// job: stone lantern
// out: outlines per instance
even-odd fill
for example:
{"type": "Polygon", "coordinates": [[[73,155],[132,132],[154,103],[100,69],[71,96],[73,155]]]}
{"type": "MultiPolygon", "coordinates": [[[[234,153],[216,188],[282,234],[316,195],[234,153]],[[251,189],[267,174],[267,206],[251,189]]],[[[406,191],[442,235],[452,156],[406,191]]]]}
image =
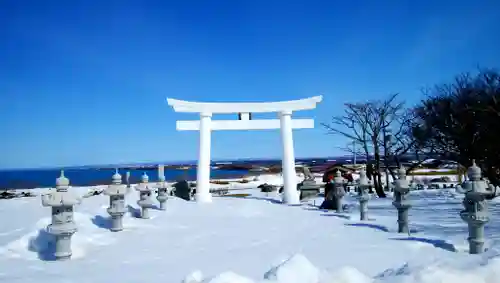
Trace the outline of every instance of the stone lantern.
{"type": "Polygon", "coordinates": [[[111,217],[111,226],[110,230],[114,232],[121,231],[123,230],[123,217],[126,212],[125,203],[125,196],[127,193],[127,186],[122,184],[122,178],[117,169],[115,173],[112,177],[112,184],[105,189],[104,194],[110,197],[110,205],[107,210],[108,213],[111,217]]]}
{"type": "Polygon", "coordinates": [[[160,205],[159,206],[160,210],[166,210],[166,202],[168,198],[168,189],[165,180],[165,176],[161,175],[159,177],[159,185],[157,189],[157,192],[158,194],[156,198],[158,201],[160,205]]]}
{"type": "Polygon", "coordinates": [[[367,215],[367,203],[370,198],[368,191],[370,184],[366,174],[365,168],[363,168],[360,172],[360,177],[358,181],[358,198],[360,206],[360,219],[361,221],[368,220],[367,215]]]}
{"type": "Polygon", "coordinates": [[[315,177],[311,172],[307,166],[303,166],[302,168],[304,175],[304,180],[296,186],[299,192],[299,199],[301,200],[305,199],[309,197],[314,197],[318,195],[320,191],[320,185],[316,183],[315,178],[315,177]]]}
{"type": "Polygon", "coordinates": [[[141,208],[140,218],[146,219],[149,218],[149,209],[153,207],[154,203],[152,202],[151,195],[151,189],[149,186],[149,178],[145,172],[144,173],[141,178],[141,182],[136,188],[136,189],[139,193],[139,194],[140,199],[136,202],[141,208]]]}
{"type": "Polygon", "coordinates": [[[457,192],[465,194],[463,202],[464,209],[460,213],[461,219],[468,224],[468,229],[469,235],[468,239],[469,245],[469,254],[478,254],[484,252],[484,226],[489,220],[489,214],[488,210],[487,199],[495,197],[500,194],[500,190],[498,190],[491,185],[488,185],[486,181],[481,180],[481,169],[473,162],[472,166],[468,168],[467,172],[468,180],[456,187],[457,192]]]}
{"type": "Polygon", "coordinates": [[[131,190],[129,189],[131,188],[130,181],[130,171],[127,171],[125,177],[126,182],[127,186],[127,193],[130,193],[131,190]]]}
{"type": "Polygon", "coordinates": [[[394,181],[394,200],[392,204],[397,208],[398,214],[398,233],[409,233],[408,222],[408,211],[412,206],[407,197],[410,190],[410,186],[408,181],[406,178],[406,169],[402,166],[397,170],[398,179],[394,181]]]}
{"type": "Polygon", "coordinates": [[[342,203],[342,199],[346,193],[344,188],[345,180],[341,175],[341,173],[338,169],[335,174],[335,176],[333,180],[334,184],[334,187],[333,194],[335,198],[336,204],[336,212],[341,213],[343,210],[342,203]]]}
{"type": "Polygon", "coordinates": [[[61,170],[60,177],[56,179],[56,190],[57,191],[42,195],[42,205],[46,207],[51,207],[52,211],[52,221],[47,227],[47,232],[55,237],[55,260],[65,260],[71,258],[72,254],[71,245],[71,238],[73,234],[77,232],[77,227],[74,221],[73,211],[74,205],[81,204],[81,198],[72,192],[68,191],[69,185],[69,179],[64,176],[64,171],[61,170]]]}

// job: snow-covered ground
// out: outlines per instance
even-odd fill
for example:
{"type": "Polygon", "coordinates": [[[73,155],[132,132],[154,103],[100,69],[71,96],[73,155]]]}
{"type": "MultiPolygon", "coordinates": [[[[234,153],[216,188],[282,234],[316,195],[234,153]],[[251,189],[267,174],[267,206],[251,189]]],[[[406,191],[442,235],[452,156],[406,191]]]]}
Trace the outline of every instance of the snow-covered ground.
{"type": "MultiPolygon", "coordinates": [[[[127,196],[130,213],[126,214],[124,221],[125,231],[115,233],[108,231],[107,212],[108,198],[102,195],[86,198],[76,209],[75,217],[79,230],[72,238],[73,257],[71,261],[57,262],[45,260],[50,248],[50,237],[43,230],[50,221],[50,210],[41,206],[40,197],[0,200],[1,225],[0,230],[0,282],[173,282],[249,283],[254,282],[309,283],[366,283],[370,282],[431,283],[492,283],[500,282],[500,202],[493,200],[490,205],[491,217],[486,230],[488,251],[481,255],[468,255],[467,226],[459,217],[462,197],[449,190],[413,191],[410,196],[415,206],[410,210],[411,234],[396,234],[396,212],[389,199],[371,199],[369,205],[370,221],[364,222],[358,221],[358,209],[356,199],[351,194],[345,197],[350,211],[341,215],[332,212],[318,210],[312,203],[320,204],[319,199],[309,201],[301,206],[286,206],[252,188],[263,182],[279,184],[279,177],[267,175],[247,184],[231,184],[253,195],[248,198],[214,197],[212,204],[199,204],[174,198],[169,199],[166,211],[153,210],[149,220],[135,218],[138,195],[134,192],[127,196]]],[[[89,188],[72,188],[83,195],[89,188]]]]}

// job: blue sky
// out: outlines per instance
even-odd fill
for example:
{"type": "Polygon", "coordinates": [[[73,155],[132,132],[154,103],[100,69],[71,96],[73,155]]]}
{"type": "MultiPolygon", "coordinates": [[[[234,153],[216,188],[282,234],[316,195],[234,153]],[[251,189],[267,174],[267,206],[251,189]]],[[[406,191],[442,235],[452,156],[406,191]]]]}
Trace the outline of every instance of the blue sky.
{"type": "MultiPolygon", "coordinates": [[[[302,98],[322,94],[325,98],[315,111],[297,113],[297,117],[314,117],[318,123],[316,129],[294,131],[296,157],[342,155],[337,147],[345,145],[346,139],[326,135],[319,123],[329,121],[332,115],[342,114],[344,103],[384,97],[397,91],[410,103],[419,102],[421,88],[448,80],[461,71],[474,71],[477,66],[499,67],[500,43],[498,34],[500,1],[324,1],[306,0],[284,1],[261,0],[193,1],[26,1],[2,0],[0,8],[0,168],[117,163],[123,162],[193,160],[197,158],[198,132],[176,132],[175,119],[197,119],[196,115],[175,113],[166,103],[166,97],[198,101],[276,101],[302,98]]],[[[281,157],[280,132],[276,131],[213,132],[212,158],[281,157]]]]}

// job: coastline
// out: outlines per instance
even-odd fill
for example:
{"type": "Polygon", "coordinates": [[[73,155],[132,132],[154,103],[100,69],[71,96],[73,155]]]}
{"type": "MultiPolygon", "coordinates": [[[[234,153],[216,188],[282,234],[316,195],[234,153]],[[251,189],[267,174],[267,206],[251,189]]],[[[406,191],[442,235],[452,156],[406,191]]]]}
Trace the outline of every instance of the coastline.
{"type": "MultiPolygon", "coordinates": [[[[0,170],[0,190],[22,189],[27,190],[37,188],[51,188],[55,186],[55,179],[60,176],[60,171],[64,169],[65,176],[69,179],[72,186],[92,186],[109,185],[113,174],[116,170],[114,166],[93,167],[38,169],[0,170]]],[[[210,183],[216,184],[240,181],[245,182],[267,175],[281,174],[281,160],[266,161],[216,162],[211,164],[210,183]]],[[[140,182],[143,174],[147,174],[151,183],[158,182],[158,164],[143,164],[141,165],[133,165],[117,166],[119,172],[122,176],[122,183],[127,183],[126,175],[129,174],[128,184],[136,184],[140,182]]],[[[313,174],[322,174],[339,166],[352,171],[350,164],[339,161],[320,159],[311,159],[307,160],[296,160],[296,172],[301,175],[303,166],[307,166],[313,174]]],[[[165,180],[172,183],[183,180],[193,183],[196,179],[196,165],[178,164],[163,165],[165,180]]],[[[438,178],[448,174],[453,180],[457,177],[435,169],[418,169],[419,173],[409,175],[412,179],[431,178],[438,178]]]]}
{"type": "MultiPolygon", "coordinates": [[[[54,186],[56,178],[60,175],[60,171],[64,170],[65,176],[69,179],[71,184],[77,186],[87,186],[108,185],[111,181],[111,177],[117,169],[122,176],[122,182],[127,183],[126,176],[129,175],[128,184],[135,184],[140,182],[143,174],[147,174],[150,182],[154,182],[158,181],[158,164],[149,164],[145,165],[106,166],[94,167],[64,168],[38,169],[0,170],[0,190],[22,189],[45,188],[50,188],[54,186]]],[[[268,161],[262,162],[257,161],[247,162],[215,163],[211,165],[211,181],[217,180],[244,179],[252,178],[264,174],[275,174],[281,172],[281,165],[279,161],[271,162],[268,161]]],[[[196,181],[196,165],[178,164],[170,164],[168,165],[163,165],[166,181],[172,182],[181,180],[192,181],[196,181]]]]}
{"type": "MultiPolygon", "coordinates": [[[[24,190],[41,189],[49,189],[54,187],[56,178],[59,177],[60,170],[46,170],[37,172],[29,171],[19,171],[16,176],[9,176],[0,183],[0,191],[24,190]]],[[[91,187],[106,186],[111,183],[111,177],[114,173],[116,169],[104,169],[100,168],[98,169],[70,170],[64,171],[65,176],[69,178],[71,186],[80,187],[91,187]]],[[[267,172],[256,172],[241,170],[226,170],[212,169],[212,175],[210,179],[210,184],[225,184],[237,182],[243,183],[247,183],[261,176],[275,175],[277,173],[267,172]]],[[[158,182],[158,178],[156,168],[147,171],[139,169],[127,171],[120,169],[119,172],[122,176],[122,183],[127,184],[125,177],[127,172],[130,172],[130,178],[128,184],[135,185],[141,182],[141,178],[144,173],[148,174],[151,184],[158,182]]],[[[194,167],[189,170],[165,170],[166,182],[172,184],[181,180],[185,180],[191,183],[196,183],[196,171],[194,167]]]]}
{"type": "MultiPolygon", "coordinates": [[[[248,176],[240,178],[227,178],[223,179],[213,178],[210,181],[210,191],[216,195],[218,190],[227,191],[236,191],[253,189],[257,189],[259,185],[264,184],[275,186],[283,186],[283,177],[279,174],[267,173],[269,174],[263,174],[248,176]]],[[[20,188],[4,190],[0,194],[10,194],[11,197],[0,198],[0,201],[3,200],[15,199],[27,197],[37,197],[55,189],[55,185],[51,187],[20,188]]],[[[70,185],[70,189],[82,197],[85,198],[100,194],[109,186],[106,184],[98,184],[100,185],[80,186],[76,186],[70,185]]],[[[167,181],[166,183],[167,187],[172,187],[177,181],[167,181]]],[[[297,182],[302,181],[303,177],[301,173],[296,174],[297,182]]],[[[321,177],[317,174],[315,174],[317,183],[321,185],[321,177]]],[[[158,185],[158,182],[149,182],[153,189],[158,185]]],[[[195,187],[196,181],[188,181],[191,187],[195,187]]],[[[131,184],[132,191],[137,183],[131,184]]]]}

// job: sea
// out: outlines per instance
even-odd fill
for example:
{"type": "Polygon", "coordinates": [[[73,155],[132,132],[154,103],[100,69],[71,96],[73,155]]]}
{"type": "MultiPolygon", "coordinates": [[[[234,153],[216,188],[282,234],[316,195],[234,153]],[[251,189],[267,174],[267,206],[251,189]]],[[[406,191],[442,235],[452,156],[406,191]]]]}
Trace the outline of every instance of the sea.
{"type": "MultiPolygon", "coordinates": [[[[61,175],[61,169],[37,169],[21,170],[4,170],[0,171],[0,189],[21,189],[44,188],[54,187],[56,179],[61,175]]],[[[111,183],[111,176],[115,173],[115,169],[109,168],[81,168],[67,169],[64,169],[64,175],[69,179],[72,186],[82,186],[105,185],[111,183]]],[[[130,173],[129,183],[136,183],[140,181],[143,174],[147,174],[150,182],[154,182],[158,181],[158,177],[157,168],[152,169],[142,169],[118,170],[125,183],[125,175],[128,170],[130,173]]],[[[196,179],[196,168],[182,169],[173,169],[165,168],[164,174],[167,181],[172,181],[185,180],[190,181],[196,179]]],[[[248,170],[227,170],[211,169],[211,178],[236,178],[248,174],[248,170]]]]}
{"type": "MultiPolygon", "coordinates": [[[[86,186],[105,185],[111,183],[111,178],[115,171],[115,167],[121,167],[125,168],[130,166],[117,165],[115,166],[89,166],[62,168],[22,169],[0,170],[0,190],[14,189],[50,188],[55,186],[55,181],[60,175],[62,169],[64,169],[64,175],[70,180],[70,184],[74,186],[86,186]]],[[[230,178],[239,178],[250,173],[249,170],[243,169],[234,170],[216,169],[217,164],[251,164],[264,166],[280,164],[282,160],[276,159],[247,159],[245,160],[212,162],[211,178],[219,179],[230,178]]],[[[191,181],[196,179],[196,171],[195,162],[183,163],[191,166],[186,169],[177,169],[165,167],[164,174],[167,181],[175,181],[184,180],[191,181]]],[[[148,176],[150,182],[155,182],[159,179],[156,167],[152,168],[120,169],[119,172],[125,181],[126,171],[130,172],[129,183],[138,183],[145,172],[148,176]]],[[[344,161],[349,158],[343,157],[337,157],[333,158],[313,158],[295,159],[298,163],[319,165],[320,164],[332,161],[344,161]]],[[[151,165],[157,165],[158,163],[153,164],[139,164],[144,166],[151,165]]]]}

